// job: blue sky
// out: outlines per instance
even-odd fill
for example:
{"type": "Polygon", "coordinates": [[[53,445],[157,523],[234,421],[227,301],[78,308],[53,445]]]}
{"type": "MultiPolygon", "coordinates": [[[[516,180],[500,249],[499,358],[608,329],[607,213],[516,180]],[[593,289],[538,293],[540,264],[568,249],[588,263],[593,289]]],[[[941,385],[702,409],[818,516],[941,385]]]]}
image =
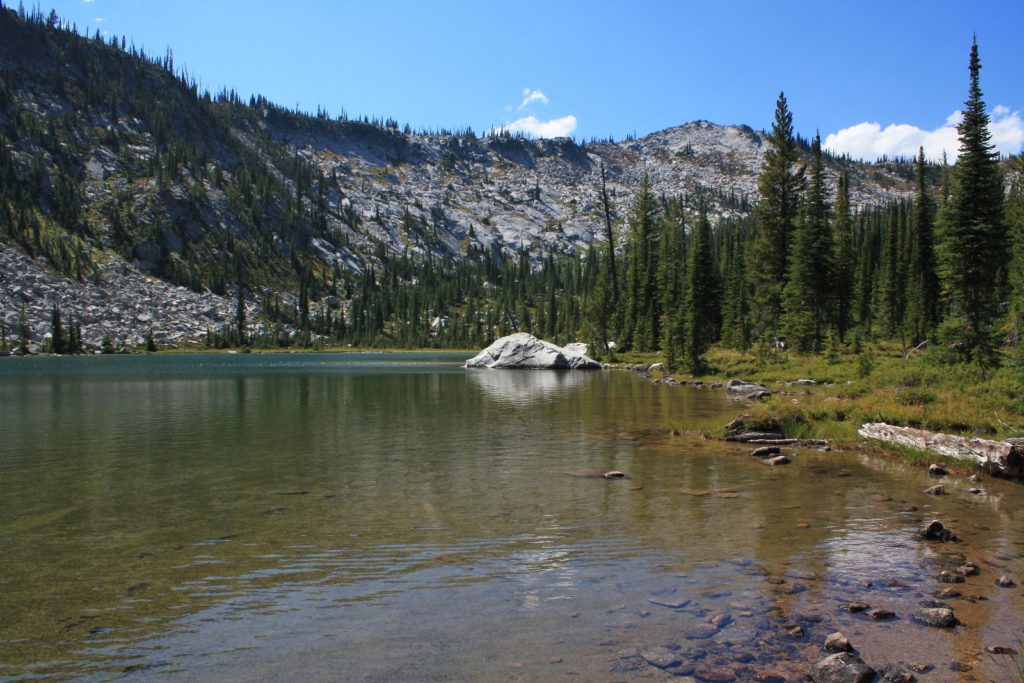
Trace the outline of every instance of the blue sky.
{"type": "Polygon", "coordinates": [[[218,0],[162,2],[143,0],[51,0],[40,5],[83,27],[124,35],[154,54],[173,48],[176,64],[186,66],[207,88],[233,87],[244,97],[257,92],[283,105],[315,111],[319,105],[333,115],[392,117],[415,128],[509,127],[540,135],[571,134],[579,139],[649,133],[696,119],[769,128],[779,90],[786,92],[797,131],[810,138],[818,130],[829,147],[861,157],[912,153],[923,143],[930,157],[956,151],[955,113],[967,95],[967,65],[972,34],[977,33],[982,61],[982,87],[994,121],[994,138],[1003,153],[1018,153],[1024,146],[1024,1],[803,2],[565,1],[416,2],[218,0]]]}

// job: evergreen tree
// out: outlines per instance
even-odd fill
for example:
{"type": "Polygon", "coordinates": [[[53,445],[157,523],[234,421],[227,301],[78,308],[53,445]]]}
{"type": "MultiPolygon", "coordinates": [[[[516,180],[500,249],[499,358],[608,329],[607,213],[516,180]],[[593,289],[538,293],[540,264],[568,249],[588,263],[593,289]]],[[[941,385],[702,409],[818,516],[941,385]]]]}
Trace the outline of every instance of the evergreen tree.
{"type": "Polygon", "coordinates": [[[809,183],[803,205],[803,211],[793,235],[788,262],[787,281],[783,296],[784,311],[782,317],[783,329],[790,347],[807,352],[820,350],[828,324],[832,320],[831,309],[834,280],[833,254],[834,247],[829,219],[830,211],[825,183],[819,135],[813,141],[809,183]]]}
{"type": "Polygon", "coordinates": [[[236,307],[235,328],[238,345],[242,346],[246,345],[247,341],[246,328],[247,330],[246,307],[244,293],[244,289],[239,281],[237,288],[236,307]]]}
{"type": "Polygon", "coordinates": [[[883,326],[883,334],[892,339],[902,328],[902,305],[905,293],[902,284],[903,274],[901,266],[900,232],[901,224],[899,204],[893,203],[888,208],[886,222],[882,225],[884,241],[876,286],[877,307],[883,326]]]}
{"type": "Polygon", "coordinates": [[[661,317],[659,323],[661,330],[660,348],[666,355],[666,363],[670,368],[675,366],[683,345],[682,332],[682,312],[685,289],[686,240],[684,212],[680,202],[675,198],[667,203],[665,220],[663,225],[657,272],[657,285],[660,298],[661,317]]]}
{"type": "Polygon", "coordinates": [[[1008,324],[1008,332],[1018,360],[1024,362],[1024,296],[1024,154],[1012,158],[1010,163],[1013,174],[1013,181],[1006,209],[1006,219],[1012,246],[1012,259],[1009,276],[1011,288],[1010,313],[1008,324]]]}
{"type": "Polygon", "coordinates": [[[782,295],[788,270],[789,242],[797,214],[799,197],[802,186],[802,174],[793,171],[797,160],[797,149],[793,134],[792,118],[784,94],[780,93],[777,103],[774,120],[759,181],[760,203],[756,206],[757,235],[747,259],[748,267],[747,273],[751,284],[751,312],[754,334],[759,337],[777,332],[782,311],[782,295]]]}
{"type": "Polygon", "coordinates": [[[979,83],[980,63],[976,39],[971,47],[969,96],[965,104],[962,121],[958,126],[960,154],[953,172],[953,187],[949,200],[938,215],[941,240],[939,251],[940,274],[945,285],[948,311],[943,327],[944,341],[955,346],[958,358],[988,364],[993,361],[993,323],[997,314],[999,274],[1006,262],[1006,229],[1003,213],[1003,190],[997,155],[990,141],[989,122],[979,83]]]}
{"type": "Polygon", "coordinates": [[[933,227],[934,207],[926,186],[926,167],[923,147],[920,147],[916,165],[916,187],[911,222],[912,233],[909,272],[909,286],[907,294],[907,306],[908,330],[912,336],[912,342],[918,342],[926,338],[936,325],[938,315],[939,285],[935,262],[933,227]]]}
{"type": "Polygon", "coordinates": [[[26,312],[24,306],[19,310],[18,324],[19,342],[18,349],[21,353],[27,355],[29,352],[29,342],[31,334],[26,312]]]}
{"type": "Polygon", "coordinates": [[[747,320],[747,306],[745,272],[745,239],[739,229],[726,242],[726,260],[722,275],[722,327],[721,340],[724,345],[740,350],[747,350],[750,341],[747,320]]]}
{"type": "Polygon", "coordinates": [[[852,324],[854,304],[854,286],[857,257],[854,251],[853,221],[851,215],[849,188],[850,181],[848,173],[844,170],[839,179],[834,215],[835,265],[835,328],[839,342],[845,341],[846,335],[852,324]]]}
{"type": "Polygon", "coordinates": [[[719,322],[719,287],[713,248],[711,225],[706,215],[706,211],[702,206],[701,215],[694,230],[689,251],[690,259],[687,271],[684,335],[684,360],[687,370],[695,374],[704,370],[704,354],[718,336],[719,322]]]}
{"type": "Polygon", "coordinates": [[[624,330],[624,345],[639,351],[652,351],[659,339],[658,333],[659,303],[656,294],[656,263],[657,225],[658,221],[656,200],[650,189],[649,176],[645,174],[630,214],[629,293],[624,330]]]}
{"type": "Polygon", "coordinates": [[[66,339],[59,308],[55,303],[52,308],[51,317],[51,349],[54,354],[64,354],[66,351],[66,339]]]}
{"type": "MultiPolygon", "coordinates": [[[[611,280],[599,270],[592,289],[586,300],[587,339],[590,343],[590,347],[596,357],[602,357],[610,351],[609,344],[609,332],[612,319],[614,315],[614,306],[611,280]]],[[[606,257],[609,267],[613,256],[609,254],[606,257]]],[[[611,252],[611,244],[607,250],[611,252]]]]}

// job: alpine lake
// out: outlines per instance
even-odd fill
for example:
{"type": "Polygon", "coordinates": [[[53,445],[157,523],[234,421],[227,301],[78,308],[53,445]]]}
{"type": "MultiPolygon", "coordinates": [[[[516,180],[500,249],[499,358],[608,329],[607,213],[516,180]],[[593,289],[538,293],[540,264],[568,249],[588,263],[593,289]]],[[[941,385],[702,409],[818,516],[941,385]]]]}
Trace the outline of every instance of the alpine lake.
{"type": "Polygon", "coordinates": [[[860,450],[783,449],[793,463],[773,468],[750,456],[751,447],[702,438],[687,427],[744,410],[721,390],[655,385],[628,372],[465,370],[466,354],[247,354],[0,358],[0,680],[349,681],[465,681],[799,680],[821,659],[826,635],[841,630],[871,667],[899,664],[922,681],[1016,680],[1021,655],[991,653],[1020,648],[1024,632],[1023,589],[995,585],[1002,574],[1024,581],[1024,486],[994,478],[929,477],[925,470],[860,450]],[[959,626],[935,629],[913,618],[920,608],[941,603],[954,609],[959,626]],[[925,541],[917,532],[934,517],[956,532],[963,542],[925,541]],[[942,582],[967,561],[981,569],[958,584],[942,582]],[[924,494],[935,483],[944,483],[947,496],[924,494]]]}

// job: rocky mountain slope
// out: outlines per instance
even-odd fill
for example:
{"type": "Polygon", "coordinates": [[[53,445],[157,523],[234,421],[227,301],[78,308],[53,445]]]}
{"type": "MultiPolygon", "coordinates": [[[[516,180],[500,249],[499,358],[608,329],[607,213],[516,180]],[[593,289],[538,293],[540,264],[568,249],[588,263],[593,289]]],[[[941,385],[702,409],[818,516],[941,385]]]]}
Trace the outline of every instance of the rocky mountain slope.
{"type": "MultiPolygon", "coordinates": [[[[83,37],[62,27],[57,17],[0,9],[0,259],[0,315],[9,331],[23,309],[37,335],[55,303],[84,323],[85,340],[95,345],[103,334],[134,341],[152,327],[158,340],[179,343],[227,320],[239,282],[250,293],[253,314],[272,293],[289,293],[313,301],[338,293],[338,282],[374,263],[382,251],[458,256],[474,243],[501,258],[525,249],[536,259],[549,252],[573,253],[603,239],[604,215],[599,195],[601,168],[605,167],[615,229],[624,235],[630,203],[644,173],[657,194],[704,198],[716,219],[749,213],[757,198],[757,179],[765,146],[764,135],[747,127],[694,122],[634,140],[581,144],[569,139],[531,140],[509,135],[416,134],[395,124],[330,119],[293,113],[257,97],[244,103],[231,91],[212,97],[175,66],[171,57],[151,58],[117,41],[83,37]]],[[[912,170],[899,164],[871,165],[842,162],[851,172],[854,203],[869,206],[909,192],[912,170]]],[[[832,159],[828,173],[837,178],[841,162],[832,159]]]]}

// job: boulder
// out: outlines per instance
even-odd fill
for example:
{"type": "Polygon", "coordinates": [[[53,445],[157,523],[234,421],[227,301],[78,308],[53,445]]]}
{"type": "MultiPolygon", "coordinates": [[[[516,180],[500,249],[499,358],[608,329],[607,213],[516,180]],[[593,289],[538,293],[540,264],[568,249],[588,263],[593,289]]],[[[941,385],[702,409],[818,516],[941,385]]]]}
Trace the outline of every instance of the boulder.
{"type": "Polygon", "coordinates": [[[464,364],[468,368],[516,369],[600,369],[602,365],[585,355],[586,344],[571,344],[563,348],[549,342],[541,340],[527,333],[516,333],[499,339],[464,364]]]}
{"type": "Polygon", "coordinates": [[[875,679],[877,673],[862,660],[858,657],[849,653],[844,652],[831,655],[821,660],[811,668],[810,677],[814,683],[869,683],[875,679]]]}
{"type": "Polygon", "coordinates": [[[771,396],[771,392],[767,388],[762,385],[737,379],[730,379],[726,385],[726,390],[730,395],[750,399],[759,399],[771,396]]]}

